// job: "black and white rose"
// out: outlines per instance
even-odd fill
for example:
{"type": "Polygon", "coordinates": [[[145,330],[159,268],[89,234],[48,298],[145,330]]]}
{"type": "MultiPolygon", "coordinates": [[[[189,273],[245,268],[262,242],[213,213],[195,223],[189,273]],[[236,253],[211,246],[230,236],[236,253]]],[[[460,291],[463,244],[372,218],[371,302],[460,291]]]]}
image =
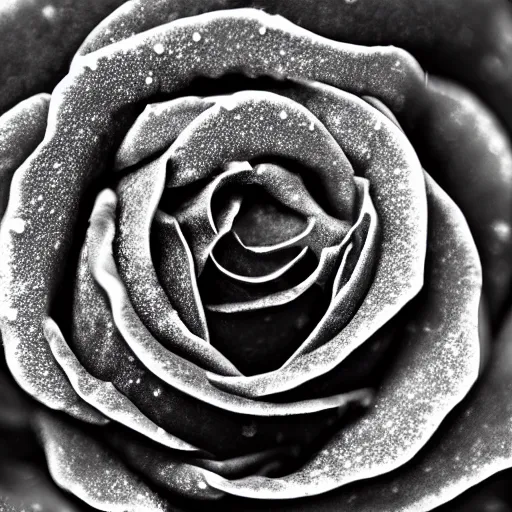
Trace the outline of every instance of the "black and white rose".
{"type": "MultiPolygon", "coordinates": [[[[445,71],[421,50],[431,44],[426,35],[401,26],[412,14],[400,5],[397,26],[359,2],[304,4],[299,13],[291,1],[273,5],[207,1],[131,0],[97,26],[75,54],[67,75],[50,94],[35,94],[0,117],[1,192],[0,267],[1,332],[7,363],[19,386],[43,405],[32,415],[55,482],[99,510],[165,510],[195,508],[199,500],[221,499],[227,509],[432,510],[510,463],[511,443],[507,327],[498,344],[492,340],[503,323],[511,278],[512,156],[508,132],[510,95],[504,84],[511,72],[496,45],[480,59],[487,75],[466,79],[484,99],[500,93],[503,109],[496,114],[476,94],[445,78],[429,75],[406,49],[387,45],[404,36],[405,44],[430,71],[445,71]]],[[[470,17],[453,21],[470,55],[479,55],[472,42],[481,3],[474,0],[470,17]]],[[[487,27],[512,25],[510,5],[497,1],[487,27]]],[[[512,46],[502,27],[499,44],[512,46]]]]}

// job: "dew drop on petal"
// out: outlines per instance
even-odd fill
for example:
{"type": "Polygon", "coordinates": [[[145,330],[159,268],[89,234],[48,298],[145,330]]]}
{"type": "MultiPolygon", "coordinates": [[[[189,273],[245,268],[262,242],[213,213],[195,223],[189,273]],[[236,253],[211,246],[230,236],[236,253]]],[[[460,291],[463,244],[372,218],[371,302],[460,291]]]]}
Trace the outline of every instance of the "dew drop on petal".
{"type": "Polygon", "coordinates": [[[498,238],[503,241],[508,241],[506,240],[510,239],[511,233],[511,226],[504,221],[499,220],[494,222],[492,226],[498,238]]]}
{"type": "Polygon", "coordinates": [[[52,5],[46,5],[46,6],[42,8],[42,15],[48,20],[52,20],[56,17],[57,12],[56,8],[52,5]]]}
{"type": "Polygon", "coordinates": [[[24,220],[20,218],[16,218],[11,221],[10,225],[10,229],[15,232],[19,234],[23,233],[25,229],[25,224],[26,224],[24,220]]]}
{"type": "Polygon", "coordinates": [[[157,53],[159,55],[163,54],[165,50],[163,45],[160,43],[156,43],[153,48],[156,54],[157,53]]]}

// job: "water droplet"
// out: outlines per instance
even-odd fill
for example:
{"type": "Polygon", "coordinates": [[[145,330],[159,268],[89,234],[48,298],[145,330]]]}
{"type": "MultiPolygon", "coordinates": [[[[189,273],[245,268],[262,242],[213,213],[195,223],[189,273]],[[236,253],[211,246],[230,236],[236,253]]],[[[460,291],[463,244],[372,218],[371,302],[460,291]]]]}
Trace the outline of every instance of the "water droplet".
{"type": "Polygon", "coordinates": [[[23,233],[25,229],[25,221],[20,218],[16,218],[11,221],[11,224],[10,229],[15,232],[19,234],[23,233]]]}
{"type": "Polygon", "coordinates": [[[155,52],[156,53],[160,55],[164,53],[165,50],[163,45],[160,43],[156,43],[153,48],[155,52]]]}
{"type": "Polygon", "coordinates": [[[46,5],[42,10],[42,14],[45,18],[49,20],[53,20],[56,16],[57,12],[56,8],[52,5],[46,5]]]}
{"type": "Polygon", "coordinates": [[[502,241],[506,241],[510,239],[511,233],[511,226],[504,221],[500,220],[494,222],[492,226],[498,238],[502,241]]]}
{"type": "Polygon", "coordinates": [[[265,35],[266,31],[266,27],[263,26],[259,28],[259,34],[261,35],[265,35]]]}
{"type": "Polygon", "coordinates": [[[194,42],[199,42],[201,39],[201,34],[198,32],[194,32],[192,38],[194,42]]]}

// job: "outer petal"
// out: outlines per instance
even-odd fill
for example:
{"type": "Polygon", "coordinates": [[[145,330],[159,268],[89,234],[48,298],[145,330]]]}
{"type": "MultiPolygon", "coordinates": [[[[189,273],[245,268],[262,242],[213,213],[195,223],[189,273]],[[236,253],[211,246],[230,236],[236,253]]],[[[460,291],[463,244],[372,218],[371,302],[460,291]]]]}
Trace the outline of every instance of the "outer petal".
{"type": "Polygon", "coordinates": [[[48,109],[50,96],[46,94],[39,94],[23,101],[0,118],[0,222],[6,209],[12,177],[16,169],[27,159],[43,138],[46,129],[48,109]]]}
{"type": "Polygon", "coordinates": [[[41,413],[37,419],[41,438],[52,477],[57,484],[97,509],[110,512],[163,512],[168,510],[166,502],[150,489],[133,473],[129,470],[107,449],[95,439],[72,425],[46,413],[41,413]]]}
{"type": "Polygon", "coordinates": [[[428,95],[429,107],[413,132],[412,137],[417,140],[417,148],[424,167],[430,170],[432,175],[461,209],[467,220],[476,242],[483,265],[484,288],[494,321],[500,316],[508,293],[512,274],[511,252],[512,246],[512,148],[509,136],[495,115],[474,95],[460,86],[442,79],[430,77],[428,85],[428,95]]]}
{"type": "MultiPolygon", "coordinates": [[[[20,216],[5,221],[2,219],[8,200],[16,202],[16,194],[9,195],[11,182],[15,170],[27,159],[42,140],[46,129],[49,98],[45,93],[27,99],[0,117],[0,217],[2,229],[14,237],[21,236],[30,228],[30,221],[20,216]]],[[[4,334],[4,343],[6,358],[10,369],[20,385],[25,389],[29,389],[32,395],[52,408],[60,409],[65,407],[71,414],[91,422],[105,422],[104,418],[79,399],[49,351],[45,339],[39,341],[40,356],[35,358],[31,355],[32,343],[30,337],[34,331],[27,328],[27,344],[9,343],[10,338],[4,334]],[[35,365],[39,366],[37,373],[31,370],[35,365]]],[[[20,314],[22,324],[30,314],[30,303],[26,304],[22,312],[10,307],[5,299],[5,291],[0,288],[0,313],[10,322],[14,322],[20,314]]]]}

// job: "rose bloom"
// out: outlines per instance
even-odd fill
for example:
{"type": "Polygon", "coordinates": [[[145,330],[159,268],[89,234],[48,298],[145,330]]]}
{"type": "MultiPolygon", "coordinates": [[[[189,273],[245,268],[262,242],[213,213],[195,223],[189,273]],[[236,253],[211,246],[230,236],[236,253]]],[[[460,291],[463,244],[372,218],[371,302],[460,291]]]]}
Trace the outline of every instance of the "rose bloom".
{"type": "MultiPolygon", "coordinates": [[[[337,1],[133,0],[120,6],[93,29],[89,26],[121,4],[9,2],[0,11],[5,45],[0,125],[0,325],[7,369],[23,393],[23,420],[12,420],[11,430],[28,423],[42,448],[53,482],[93,509],[108,511],[196,510],[204,506],[228,510],[426,511],[436,509],[512,463],[511,351],[507,318],[511,282],[512,208],[512,7],[507,1],[337,1]],[[22,53],[26,67],[15,62],[22,53]],[[90,4],[94,13],[81,17],[90,4]]],[[[57,492],[45,478],[40,497],[57,492]]],[[[3,399],[3,411],[19,409],[3,399]]]]}

